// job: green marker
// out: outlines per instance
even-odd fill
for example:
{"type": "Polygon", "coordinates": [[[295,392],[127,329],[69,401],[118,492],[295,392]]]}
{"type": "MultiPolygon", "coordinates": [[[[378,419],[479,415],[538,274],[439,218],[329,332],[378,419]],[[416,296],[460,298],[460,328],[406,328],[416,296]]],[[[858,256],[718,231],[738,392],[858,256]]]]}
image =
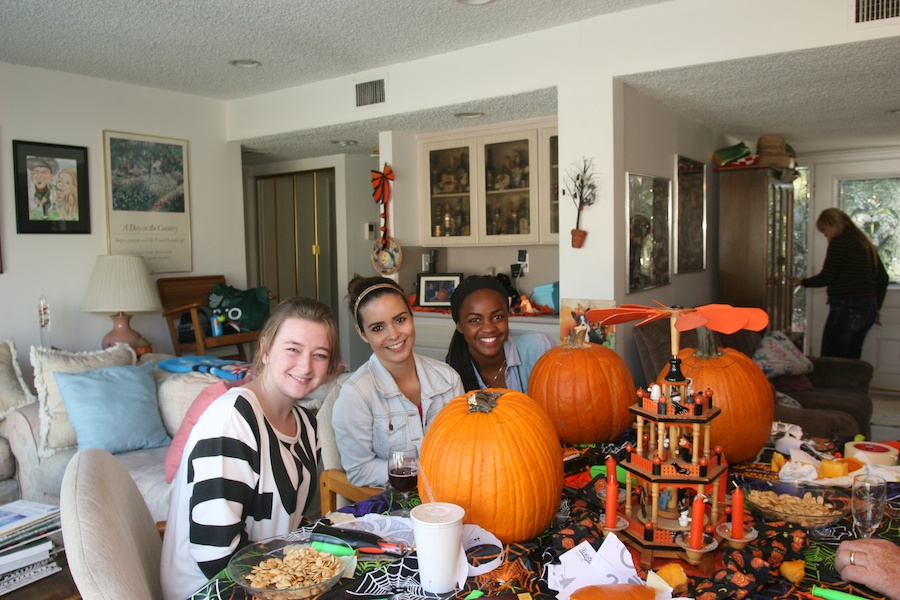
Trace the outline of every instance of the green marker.
{"type": "Polygon", "coordinates": [[[827,589],[816,586],[813,586],[812,591],[812,595],[827,600],[865,600],[859,596],[835,590],[827,589]]]}
{"type": "Polygon", "coordinates": [[[485,593],[479,590],[474,590],[465,597],[464,600],[472,600],[483,597],[485,593]]]}
{"type": "Polygon", "coordinates": [[[351,556],[356,552],[351,548],[336,544],[327,543],[327,542],[314,541],[311,545],[316,550],[334,555],[335,556],[351,556]]]}

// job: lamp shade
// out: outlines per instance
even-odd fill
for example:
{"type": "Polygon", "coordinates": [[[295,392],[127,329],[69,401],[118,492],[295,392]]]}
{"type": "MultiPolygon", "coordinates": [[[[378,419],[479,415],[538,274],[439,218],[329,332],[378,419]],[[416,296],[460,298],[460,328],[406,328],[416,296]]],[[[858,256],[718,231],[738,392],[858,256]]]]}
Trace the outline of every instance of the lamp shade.
{"type": "Polygon", "coordinates": [[[151,277],[145,261],[142,256],[126,255],[100,255],[97,260],[80,309],[85,312],[117,313],[122,312],[132,313],[139,312],[161,311],[162,307],[157,289],[151,277]]]}

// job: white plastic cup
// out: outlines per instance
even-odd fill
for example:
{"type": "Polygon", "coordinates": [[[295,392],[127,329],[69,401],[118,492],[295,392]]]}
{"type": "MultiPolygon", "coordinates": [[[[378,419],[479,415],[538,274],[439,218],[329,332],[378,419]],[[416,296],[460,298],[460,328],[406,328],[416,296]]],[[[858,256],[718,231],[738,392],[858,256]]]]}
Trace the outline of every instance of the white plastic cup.
{"type": "Polygon", "coordinates": [[[413,525],[421,585],[426,592],[442,594],[456,589],[458,561],[462,543],[462,524],[465,513],[463,508],[455,504],[440,502],[431,502],[414,507],[410,513],[413,525]]]}

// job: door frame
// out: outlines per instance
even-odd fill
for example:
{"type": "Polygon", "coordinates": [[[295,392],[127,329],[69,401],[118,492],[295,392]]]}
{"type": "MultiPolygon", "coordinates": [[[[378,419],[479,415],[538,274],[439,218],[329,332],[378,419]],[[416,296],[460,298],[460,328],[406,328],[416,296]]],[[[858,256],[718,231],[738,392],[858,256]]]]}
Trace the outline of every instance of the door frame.
{"type": "MultiPolygon", "coordinates": [[[[891,149],[834,153],[804,157],[811,165],[811,195],[809,207],[809,220],[811,248],[808,261],[810,272],[802,275],[810,276],[820,271],[827,251],[827,240],[815,230],[815,221],[821,211],[831,207],[838,207],[837,188],[840,180],[885,177],[900,177],[900,147],[891,149]]],[[[900,286],[894,285],[888,287],[887,295],[880,313],[881,325],[875,325],[868,333],[863,350],[862,359],[872,364],[876,370],[870,387],[883,389],[900,390],[900,286]]],[[[828,310],[825,288],[810,288],[807,294],[807,353],[819,355],[822,333],[828,310]]]]}

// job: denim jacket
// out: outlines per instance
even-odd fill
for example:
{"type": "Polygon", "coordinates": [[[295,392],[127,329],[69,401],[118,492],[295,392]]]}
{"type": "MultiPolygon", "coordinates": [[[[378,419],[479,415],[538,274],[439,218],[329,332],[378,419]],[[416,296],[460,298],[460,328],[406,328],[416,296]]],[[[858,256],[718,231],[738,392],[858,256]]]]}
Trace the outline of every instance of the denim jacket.
{"type": "Polygon", "coordinates": [[[420,448],[424,434],[439,411],[452,399],[465,393],[460,378],[454,369],[445,363],[418,354],[414,354],[421,390],[421,401],[424,426],[419,416],[417,407],[403,395],[393,378],[373,353],[369,360],[346,380],[334,405],[332,421],[342,465],[351,484],[386,487],[388,481],[387,470],[388,447],[400,443],[413,443],[420,448]]]}

